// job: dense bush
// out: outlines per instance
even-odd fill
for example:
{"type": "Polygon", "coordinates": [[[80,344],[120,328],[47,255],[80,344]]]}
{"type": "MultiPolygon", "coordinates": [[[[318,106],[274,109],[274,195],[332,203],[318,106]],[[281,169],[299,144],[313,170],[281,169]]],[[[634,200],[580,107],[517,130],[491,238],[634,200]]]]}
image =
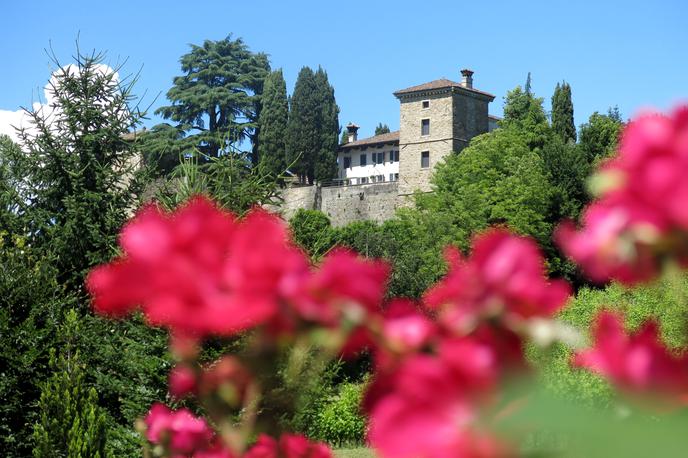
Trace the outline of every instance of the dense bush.
{"type": "Polygon", "coordinates": [[[365,383],[355,383],[345,382],[338,386],[335,394],[328,398],[307,432],[311,438],[323,441],[335,447],[349,447],[363,444],[365,436],[366,422],[360,408],[361,401],[365,387],[365,383]]]}

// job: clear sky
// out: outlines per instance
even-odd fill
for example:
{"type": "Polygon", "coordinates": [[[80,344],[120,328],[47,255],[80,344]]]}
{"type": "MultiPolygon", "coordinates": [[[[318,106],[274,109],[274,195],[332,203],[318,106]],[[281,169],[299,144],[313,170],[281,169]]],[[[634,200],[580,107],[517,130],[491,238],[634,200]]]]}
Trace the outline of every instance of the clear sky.
{"type": "MultiPolygon", "coordinates": [[[[324,66],[335,89],[342,126],[351,121],[361,125],[361,136],[369,136],[378,122],[386,123],[394,130],[399,126],[399,109],[392,91],[442,77],[459,80],[461,67],[474,69],[474,87],[497,95],[489,111],[501,116],[504,93],[524,81],[530,70],[535,94],[544,97],[547,110],[554,85],[564,79],[572,85],[576,125],[583,123],[591,113],[617,104],[625,118],[648,106],[666,110],[682,100],[688,101],[688,0],[681,0],[475,1],[316,1],[216,0],[194,1],[161,0],[69,1],[22,0],[4,2],[0,19],[0,110],[14,111],[37,100],[53,68],[44,51],[50,44],[63,63],[69,63],[78,35],[81,49],[106,50],[111,64],[128,57],[125,71],[141,73],[135,92],[154,108],[163,104],[173,76],[180,74],[178,58],[189,50],[188,44],[228,36],[242,37],[252,50],[269,53],[273,69],[282,66],[290,93],[301,66],[324,66]]],[[[149,127],[161,120],[154,118],[146,122],[149,127]]]]}

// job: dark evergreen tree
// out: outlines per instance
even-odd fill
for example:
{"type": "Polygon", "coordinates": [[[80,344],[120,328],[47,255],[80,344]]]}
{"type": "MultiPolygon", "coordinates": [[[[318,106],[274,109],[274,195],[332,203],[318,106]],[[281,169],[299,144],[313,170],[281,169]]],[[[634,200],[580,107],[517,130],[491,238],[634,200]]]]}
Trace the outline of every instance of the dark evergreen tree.
{"type": "Polygon", "coordinates": [[[318,121],[319,139],[319,147],[318,152],[314,166],[314,176],[315,180],[322,182],[336,177],[337,171],[337,157],[336,152],[338,144],[339,124],[339,108],[335,101],[334,89],[330,84],[326,72],[320,67],[315,74],[315,82],[319,97],[319,111],[320,117],[318,121]]]}
{"type": "Polygon", "coordinates": [[[524,88],[524,92],[529,95],[532,93],[531,80],[531,72],[528,72],[528,73],[524,88]]]}
{"type": "Polygon", "coordinates": [[[266,170],[274,176],[283,174],[287,166],[287,156],[286,149],[288,114],[289,109],[287,96],[286,85],[281,68],[269,74],[265,81],[262,98],[262,109],[259,120],[260,130],[258,138],[258,149],[260,160],[266,170]]]}
{"type": "Polygon", "coordinates": [[[388,133],[390,133],[390,129],[387,124],[384,124],[380,123],[376,126],[374,135],[380,135],[388,133]]]}
{"type": "Polygon", "coordinates": [[[560,85],[558,82],[552,97],[552,127],[555,133],[566,143],[570,142],[575,143],[576,139],[576,130],[574,120],[574,110],[572,100],[570,84],[564,82],[560,85]]]}
{"type": "Polygon", "coordinates": [[[159,108],[156,113],[179,124],[179,128],[186,133],[185,145],[197,147],[205,156],[217,156],[227,152],[235,142],[246,139],[251,140],[254,148],[252,156],[254,163],[258,158],[256,149],[263,82],[269,71],[269,63],[266,54],[251,52],[241,39],[232,40],[231,35],[220,41],[205,40],[202,46],[191,45],[191,51],[180,58],[183,75],[174,78],[172,87],[166,94],[172,105],[159,108]]]}
{"type": "Polygon", "coordinates": [[[319,124],[321,116],[320,99],[314,72],[308,67],[303,67],[299,73],[291,99],[288,126],[288,163],[293,164],[291,171],[297,175],[301,183],[312,184],[314,179],[314,163],[320,151],[320,141],[321,143],[319,124]]]}
{"type": "Polygon", "coordinates": [[[31,212],[27,231],[33,246],[41,249],[45,255],[52,259],[59,276],[58,280],[73,290],[82,290],[85,271],[92,266],[110,259],[119,229],[140,200],[143,189],[142,171],[138,154],[133,143],[128,139],[130,131],[140,123],[140,116],[131,93],[134,81],[119,82],[116,69],[111,71],[102,65],[103,54],[82,55],[78,54],[74,65],[63,66],[56,60],[58,68],[49,84],[52,111],[39,108],[27,111],[32,126],[20,132],[21,143],[28,153],[24,157],[28,173],[18,190],[17,204],[31,212]]]}

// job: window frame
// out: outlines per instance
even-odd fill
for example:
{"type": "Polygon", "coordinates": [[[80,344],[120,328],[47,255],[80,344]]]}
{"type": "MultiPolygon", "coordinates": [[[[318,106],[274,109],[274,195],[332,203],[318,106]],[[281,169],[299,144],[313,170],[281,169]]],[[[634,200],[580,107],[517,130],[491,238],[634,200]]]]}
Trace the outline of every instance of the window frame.
{"type": "Polygon", "coordinates": [[[425,151],[421,151],[421,169],[426,169],[430,167],[430,152],[431,151],[427,150],[425,151]]]}
{"type": "Polygon", "coordinates": [[[425,118],[421,119],[421,136],[424,137],[430,136],[430,118],[425,118]],[[427,127],[427,131],[426,133],[426,129],[427,127]]]}

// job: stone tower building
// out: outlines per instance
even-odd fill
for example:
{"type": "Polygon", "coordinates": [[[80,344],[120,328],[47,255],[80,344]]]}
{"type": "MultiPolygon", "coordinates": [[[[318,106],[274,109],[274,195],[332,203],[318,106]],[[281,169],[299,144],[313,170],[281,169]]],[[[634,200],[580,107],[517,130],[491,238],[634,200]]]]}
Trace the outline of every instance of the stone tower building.
{"type": "Polygon", "coordinates": [[[488,104],[496,98],[490,94],[473,88],[472,79],[473,71],[463,69],[460,84],[444,78],[397,91],[393,94],[400,100],[399,161],[399,174],[398,193],[401,200],[416,190],[426,192],[430,190],[430,175],[435,166],[446,156],[453,152],[459,152],[469,144],[470,138],[489,131],[488,104]]]}
{"type": "Polygon", "coordinates": [[[431,174],[437,164],[445,157],[453,152],[457,153],[467,146],[472,138],[496,128],[498,118],[488,115],[488,105],[496,97],[473,87],[473,72],[464,68],[460,82],[440,79],[393,92],[400,103],[400,130],[361,139],[357,138],[359,126],[352,123],[346,126],[348,132],[347,143],[340,145],[337,151],[338,170],[336,180],[307,187],[289,187],[282,192],[284,204],[278,209],[287,219],[300,208],[308,208],[322,211],[330,218],[333,225],[340,226],[359,220],[384,221],[394,217],[396,209],[411,204],[410,196],[417,190],[424,192],[431,191],[431,174]]]}

